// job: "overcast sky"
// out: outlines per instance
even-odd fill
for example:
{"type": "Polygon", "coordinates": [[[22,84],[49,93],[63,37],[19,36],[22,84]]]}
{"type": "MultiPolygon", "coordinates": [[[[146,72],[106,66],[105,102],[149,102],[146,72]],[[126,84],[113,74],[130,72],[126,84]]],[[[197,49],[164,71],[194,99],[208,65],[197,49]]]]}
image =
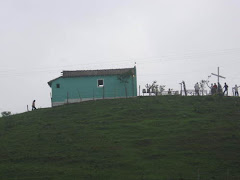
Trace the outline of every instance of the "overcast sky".
{"type": "MultiPolygon", "coordinates": [[[[76,70],[99,69],[133,67],[135,61],[137,65],[138,83],[143,88],[146,83],[150,83],[155,80],[167,88],[180,89],[179,82],[185,80],[188,89],[192,89],[196,82],[206,78],[212,73],[217,73],[217,67],[220,66],[220,74],[228,78],[221,81],[222,85],[226,81],[230,88],[240,83],[239,69],[240,65],[240,0],[234,0],[33,0],[0,0],[0,95],[0,111],[10,111],[14,113],[25,112],[27,105],[31,106],[32,100],[36,99],[36,107],[50,107],[50,90],[47,82],[61,75],[61,70],[76,70]]],[[[210,77],[211,82],[216,82],[218,78],[210,77]]]]}

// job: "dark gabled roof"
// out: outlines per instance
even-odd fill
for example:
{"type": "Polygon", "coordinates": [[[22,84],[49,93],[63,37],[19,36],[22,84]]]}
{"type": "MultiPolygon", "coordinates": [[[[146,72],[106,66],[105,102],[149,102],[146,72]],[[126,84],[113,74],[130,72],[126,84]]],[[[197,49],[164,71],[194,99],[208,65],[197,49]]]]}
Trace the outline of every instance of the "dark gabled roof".
{"type": "Polygon", "coordinates": [[[112,75],[116,75],[123,74],[128,72],[132,72],[133,75],[134,73],[134,68],[127,68],[123,69],[112,69],[96,70],[85,70],[69,71],[63,71],[62,73],[64,78],[65,77],[75,77],[92,76],[99,76],[112,75]]]}
{"type": "Polygon", "coordinates": [[[48,85],[51,87],[52,82],[62,77],[62,76],[59,77],[54,79],[48,82],[48,85]]]}
{"type": "Polygon", "coordinates": [[[101,76],[114,75],[118,75],[131,72],[134,76],[135,72],[135,68],[126,68],[122,69],[112,69],[96,70],[84,70],[68,71],[63,71],[61,76],[52,80],[48,82],[49,86],[51,87],[52,82],[62,77],[64,78],[73,77],[77,77],[94,76],[101,76]]]}

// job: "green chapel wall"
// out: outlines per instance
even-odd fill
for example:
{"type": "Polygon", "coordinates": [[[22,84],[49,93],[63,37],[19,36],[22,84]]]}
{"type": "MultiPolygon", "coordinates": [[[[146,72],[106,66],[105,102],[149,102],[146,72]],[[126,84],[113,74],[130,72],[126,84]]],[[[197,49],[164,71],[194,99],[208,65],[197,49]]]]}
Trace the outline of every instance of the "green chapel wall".
{"type": "MultiPolygon", "coordinates": [[[[125,88],[125,87],[124,83],[121,83],[117,75],[113,75],[111,76],[95,76],[75,77],[71,77],[65,78],[61,77],[53,81],[51,86],[52,88],[52,102],[66,102],[68,98],[69,99],[90,99],[113,98],[117,98],[126,97],[125,88]],[[104,87],[99,87],[98,88],[97,83],[99,79],[103,79],[104,81],[104,87]],[[59,84],[61,88],[57,88],[57,84],[59,84]]],[[[127,85],[126,83],[127,95],[128,97],[132,97],[137,96],[137,88],[136,71],[135,69],[135,73],[136,74],[129,76],[127,85]]]]}

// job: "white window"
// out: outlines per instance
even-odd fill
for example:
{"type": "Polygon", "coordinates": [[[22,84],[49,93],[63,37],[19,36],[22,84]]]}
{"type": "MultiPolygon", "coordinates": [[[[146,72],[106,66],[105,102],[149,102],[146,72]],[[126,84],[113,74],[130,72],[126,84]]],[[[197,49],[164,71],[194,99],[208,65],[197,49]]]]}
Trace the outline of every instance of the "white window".
{"type": "Polygon", "coordinates": [[[97,86],[99,87],[103,87],[104,85],[104,80],[102,79],[98,79],[97,83],[98,81],[97,86]]]}

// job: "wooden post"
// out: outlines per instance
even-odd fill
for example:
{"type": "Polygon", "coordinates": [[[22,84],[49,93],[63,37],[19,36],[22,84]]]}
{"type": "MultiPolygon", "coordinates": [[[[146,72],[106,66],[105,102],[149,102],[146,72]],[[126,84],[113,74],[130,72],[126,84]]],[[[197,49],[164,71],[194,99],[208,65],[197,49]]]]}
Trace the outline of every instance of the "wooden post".
{"type": "Polygon", "coordinates": [[[182,83],[180,83],[181,87],[180,93],[182,97],[182,83]]]}
{"type": "Polygon", "coordinates": [[[182,84],[183,82],[184,93],[185,91],[185,96],[187,96],[187,92],[185,82],[183,80],[182,84]]]}
{"type": "Polygon", "coordinates": [[[93,89],[93,101],[95,99],[94,88],[93,89]]]}
{"type": "Polygon", "coordinates": [[[140,95],[140,84],[139,86],[139,97],[140,95]]]}
{"type": "Polygon", "coordinates": [[[218,85],[219,83],[219,78],[221,78],[225,79],[226,77],[221,76],[219,73],[219,66],[218,69],[218,74],[211,73],[212,75],[217,76],[218,80],[218,85]]]}

